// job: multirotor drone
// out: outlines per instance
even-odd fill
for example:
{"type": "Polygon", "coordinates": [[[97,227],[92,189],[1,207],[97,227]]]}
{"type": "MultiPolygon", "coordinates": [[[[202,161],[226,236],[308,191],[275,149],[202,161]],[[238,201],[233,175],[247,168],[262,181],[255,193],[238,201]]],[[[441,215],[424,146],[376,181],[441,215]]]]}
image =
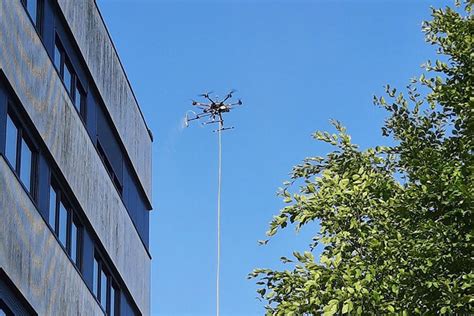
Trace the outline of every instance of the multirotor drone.
{"type": "Polygon", "coordinates": [[[202,123],[204,125],[218,123],[220,127],[215,131],[221,131],[235,128],[233,127],[224,127],[224,123],[223,114],[229,112],[236,107],[241,106],[243,103],[239,98],[237,102],[232,103],[227,101],[233,98],[233,94],[237,91],[231,90],[225,97],[224,99],[220,100],[211,98],[212,92],[208,92],[198,95],[202,97],[208,101],[206,102],[199,102],[192,99],[192,105],[198,108],[202,112],[197,114],[193,111],[189,111],[186,113],[185,122],[186,128],[189,124],[189,122],[195,120],[206,119],[206,121],[202,123]],[[189,118],[188,113],[190,112],[194,115],[189,118]]]}

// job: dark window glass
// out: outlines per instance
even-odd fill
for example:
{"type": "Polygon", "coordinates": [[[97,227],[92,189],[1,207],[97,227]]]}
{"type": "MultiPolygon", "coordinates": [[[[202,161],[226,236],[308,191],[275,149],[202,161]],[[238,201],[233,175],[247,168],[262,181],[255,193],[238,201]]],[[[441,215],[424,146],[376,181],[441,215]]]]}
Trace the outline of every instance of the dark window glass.
{"type": "Polygon", "coordinates": [[[78,235],[79,232],[77,226],[73,220],[71,227],[71,257],[74,263],[78,266],[78,244],[79,240],[78,235]]]}
{"type": "Polygon", "coordinates": [[[51,227],[55,230],[56,216],[56,192],[53,187],[50,186],[50,194],[49,199],[50,197],[49,204],[49,216],[48,221],[51,227]]]}
{"type": "Polygon", "coordinates": [[[64,66],[64,75],[63,77],[66,88],[69,94],[71,94],[72,82],[72,72],[70,67],[68,63],[67,62],[64,66]]]}
{"type": "Polygon", "coordinates": [[[59,47],[58,48],[58,44],[56,41],[54,49],[54,64],[58,71],[62,70],[61,69],[61,51],[59,47]]]}
{"type": "Polygon", "coordinates": [[[38,5],[37,0],[27,0],[26,7],[29,14],[35,25],[37,25],[37,13],[38,5]]]}
{"type": "Polygon", "coordinates": [[[122,196],[123,192],[123,187],[120,181],[115,173],[113,168],[103,148],[99,142],[97,142],[97,147],[99,155],[101,158],[109,175],[110,176],[113,183],[116,187],[120,195],[122,196]]]}
{"type": "Polygon", "coordinates": [[[96,258],[94,258],[93,275],[93,292],[98,299],[99,289],[99,285],[98,281],[99,275],[99,264],[96,258]]]}
{"type": "Polygon", "coordinates": [[[59,228],[58,235],[59,239],[63,246],[66,246],[67,238],[67,211],[62,202],[60,202],[59,205],[59,228]]]}
{"type": "Polygon", "coordinates": [[[7,119],[6,140],[6,151],[5,149],[6,156],[11,165],[16,169],[17,144],[18,134],[18,130],[15,125],[11,119],[9,115],[7,115],[7,119]]]}
{"type": "Polygon", "coordinates": [[[27,143],[22,138],[21,151],[20,176],[20,178],[23,183],[28,189],[31,193],[31,185],[32,163],[32,152],[27,143]]]}
{"type": "Polygon", "coordinates": [[[107,276],[104,270],[102,270],[101,273],[101,289],[100,302],[103,308],[106,309],[107,305],[107,276]]]}
{"type": "Polygon", "coordinates": [[[76,86],[75,94],[75,98],[74,102],[75,106],[80,113],[81,111],[81,106],[83,97],[81,88],[80,87],[79,83],[77,83],[76,86]]]}

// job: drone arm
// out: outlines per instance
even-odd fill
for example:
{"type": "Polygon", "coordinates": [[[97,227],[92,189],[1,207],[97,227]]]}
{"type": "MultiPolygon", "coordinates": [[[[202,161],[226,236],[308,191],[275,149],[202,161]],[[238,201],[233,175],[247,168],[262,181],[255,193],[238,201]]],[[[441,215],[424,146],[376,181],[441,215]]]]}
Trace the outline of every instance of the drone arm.
{"type": "Polygon", "coordinates": [[[203,113],[199,114],[192,118],[187,118],[187,121],[197,120],[203,117],[207,117],[211,115],[211,113],[203,113]]]}
{"type": "Polygon", "coordinates": [[[227,100],[232,97],[232,95],[230,92],[221,102],[223,103],[227,100]]]}
{"type": "Polygon", "coordinates": [[[193,106],[204,107],[209,107],[209,105],[204,103],[198,102],[193,102],[192,106],[193,104],[193,106]]]}
{"type": "Polygon", "coordinates": [[[216,102],[213,100],[212,99],[209,95],[204,95],[203,97],[207,99],[208,100],[213,104],[216,102]]]}

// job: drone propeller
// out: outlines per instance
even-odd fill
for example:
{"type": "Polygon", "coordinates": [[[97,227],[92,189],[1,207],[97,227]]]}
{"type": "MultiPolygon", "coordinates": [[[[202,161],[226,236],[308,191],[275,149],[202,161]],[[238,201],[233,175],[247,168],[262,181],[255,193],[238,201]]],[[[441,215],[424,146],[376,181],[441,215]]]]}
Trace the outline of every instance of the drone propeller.
{"type": "Polygon", "coordinates": [[[196,100],[192,100],[192,104],[193,106],[202,107],[208,107],[211,105],[203,103],[195,101],[196,100]]]}
{"type": "Polygon", "coordinates": [[[213,93],[213,91],[209,91],[201,94],[199,94],[199,96],[207,98],[209,98],[209,95],[213,93]]]}
{"type": "Polygon", "coordinates": [[[243,103],[241,99],[240,99],[235,103],[233,103],[228,106],[235,106],[233,107],[238,106],[239,106],[243,105],[243,103]]]}
{"type": "Polygon", "coordinates": [[[232,95],[238,90],[232,89],[226,96],[222,101],[223,102],[224,102],[230,98],[232,98],[232,95]]]}

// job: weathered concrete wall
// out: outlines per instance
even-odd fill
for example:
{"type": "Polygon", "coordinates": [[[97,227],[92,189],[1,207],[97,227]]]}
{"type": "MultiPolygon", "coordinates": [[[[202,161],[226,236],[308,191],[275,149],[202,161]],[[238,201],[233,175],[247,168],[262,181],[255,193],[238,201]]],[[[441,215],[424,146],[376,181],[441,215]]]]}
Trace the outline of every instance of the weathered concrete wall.
{"type": "Polygon", "coordinates": [[[83,315],[99,315],[103,314],[99,305],[62,248],[51,232],[26,193],[1,155],[0,158],[0,265],[39,315],[79,315],[78,310],[83,315]]]}
{"type": "MultiPolygon", "coordinates": [[[[62,83],[53,65],[39,39],[20,1],[0,1],[0,67],[4,72],[28,114],[62,172],[94,229],[141,311],[145,315],[149,315],[150,271],[150,259],[115,188],[62,83]]],[[[32,252],[38,250],[32,246],[28,250],[32,252]]],[[[44,263],[38,261],[31,264],[39,265],[44,263]]]]}
{"type": "Polygon", "coordinates": [[[112,43],[109,37],[105,26],[101,18],[94,0],[73,1],[69,0],[59,0],[58,2],[75,38],[102,97],[117,129],[135,168],[149,200],[151,201],[151,179],[152,175],[151,168],[151,141],[145,124],[140,113],[138,106],[112,43]]]}

